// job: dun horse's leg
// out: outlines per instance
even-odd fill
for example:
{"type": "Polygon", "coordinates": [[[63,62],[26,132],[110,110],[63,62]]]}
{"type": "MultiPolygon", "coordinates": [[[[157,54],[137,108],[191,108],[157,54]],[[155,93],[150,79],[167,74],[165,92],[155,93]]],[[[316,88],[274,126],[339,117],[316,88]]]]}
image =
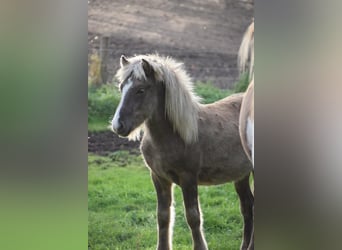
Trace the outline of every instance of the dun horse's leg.
{"type": "Polygon", "coordinates": [[[253,227],[252,234],[251,238],[250,243],[247,250],[254,250],[254,225],[253,227]]]}
{"type": "Polygon", "coordinates": [[[249,180],[249,175],[245,176],[242,180],[235,182],[235,188],[238,194],[240,200],[240,204],[241,212],[243,216],[244,220],[244,224],[243,241],[241,245],[241,250],[246,250],[250,244],[251,239],[253,241],[252,235],[253,227],[253,213],[254,201],[254,197],[250,189],[249,180]]]}
{"type": "Polygon", "coordinates": [[[187,222],[192,232],[192,235],[194,250],[207,250],[208,248],[202,230],[202,222],[201,213],[198,200],[198,191],[196,182],[192,182],[190,183],[182,183],[181,185],[183,196],[186,213],[187,222]]]}
{"type": "Polygon", "coordinates": [[[152,179],[156,190],[158,203],[157,206],[158,228],[158,245],[157,250],[168,250],[172,249],[172,228],[173,220],[170,221],[172,214],[172,183],[158,177],[152,173],[152,179]]]}
{"type": "MultiPolygon", "coordinates": [[[[254,228],[255,226],[254,224],[255,212],[254,213],[255,209],[254,211],[255,208],[253,203],[253,226],[251,239],[248,247],[248,250],[254,250],[254,228]]],[[[253,171],[253,180],[254,178],[254,169],[253,171]]],[[[254,194],[255,190],[254,189],[253,193],[253,197],[255,193],[254,194]]]]}

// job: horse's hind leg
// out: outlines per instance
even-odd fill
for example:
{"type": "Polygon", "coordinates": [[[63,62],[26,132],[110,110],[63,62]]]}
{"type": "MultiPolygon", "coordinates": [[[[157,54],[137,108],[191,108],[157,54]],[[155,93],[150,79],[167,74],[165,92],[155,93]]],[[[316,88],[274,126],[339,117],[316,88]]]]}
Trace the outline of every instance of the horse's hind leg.
{"type": "MultiPolygon", "coordinates": [[[[254,197],[250,189],[249,180],[249,174],[241,180],[236,182],[235,183],[235,188],[238,194],[240,201],[240,207],[244,220],[243,241],[241,245],[241,250],[246,250],[250,244],[251,239],[253,241],[252,237],[253,227],[253,213],[254,201],[254,197]]],[[[251,250],[254,248],[250,248],[251,250]]]]}
{"type": "Polygon", "coordinates": [[[254,227],[253,225],[253,229],[251,238],[250,243],[247,250],[254,250],[254,227]]]}
{"type": "Polygon", "coordinates": [[[192,177],[190,181],[184,179],[181,183],[181,185],[183,196],[185,209],[187,221],[192,233],[193,245],[193,250],[207,250],[208,248],[202,230],[202,220],[201,213],[199,205],[198,196],[198,192],[196,179],[192,177]]]}
{"type": "MultiPolygon", "coordinates": [[[[252,234],[248,248],[248,250],[254,250],[254,222],[253,225],[252,234]]],[[[255,214],[254,209],[255,209],[253,205],[253,222],[254,220],[255,214]]],[[[254,169],[253,171],[253,179],[254,177],[254,169]]],[[[254,190],[253,194],[254,196],[254,192],[255,192],[254,190]]]]}
{"type": "Polygon", "coordinates": [[[172,228],[173,224],[172,217],[172,183],[158,177],[152,173],[152,179],[156,190],[158,203],[157,206],[158,228],[158,245],[157,250],[167,250],[172,249],[172,228]]]}

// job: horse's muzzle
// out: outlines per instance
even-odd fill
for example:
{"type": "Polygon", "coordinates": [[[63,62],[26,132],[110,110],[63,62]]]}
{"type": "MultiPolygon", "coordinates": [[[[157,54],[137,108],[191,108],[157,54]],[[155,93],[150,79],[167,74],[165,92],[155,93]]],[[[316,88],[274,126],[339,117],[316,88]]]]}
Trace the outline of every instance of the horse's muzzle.
{"type": "Polygon", "coordinates": [[[129,135],[130,131],[130,130],[125,124],[123,121],[119,120],[118,123],[112,126],[113,131],[120,136],[121,136],[125,137],[129,135]]]}

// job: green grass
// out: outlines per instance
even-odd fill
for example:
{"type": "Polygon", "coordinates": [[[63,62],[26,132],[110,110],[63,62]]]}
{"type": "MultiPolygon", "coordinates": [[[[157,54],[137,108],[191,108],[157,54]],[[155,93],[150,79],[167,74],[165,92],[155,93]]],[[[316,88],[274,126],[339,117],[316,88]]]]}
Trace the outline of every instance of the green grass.
{"type": "Polygon", "coordinates": [[[216,101],[224,98],[233,93],[233,91],[231,90],[223,90],[216,87],[210,83],[205,83],[197,82],[195,85],[195,90],[196,94],[200,96],[202,99],[202,103],[207,104],[212,103],[216,101]]]}
{"type": "MultiPolygon", "coordinates": [[[[119,151],[107,157],[103,157],[89,154],[88,161],[88,215],[89,219],[88,232],[89,249],[94,250],[108,249],[112,250],[135,249],[155,249],[157,241],[156,206],[156,197],[153,185],[151,181],[148,169],[145,167],[141,156],[135,156],[123,151],[119,151]]],[[[240,214],[238,198],[231,183],[224,185],[199,188],[199,192],[204,222],[204,229],[209,248],[214,250],[233,249],[239,249],[242,232],[242,218],[240,214]]],[[[180,188],[176,186],[174,190],[176,216],[174,229],[173,248],[177,250],[187,250],[192,248],[191,235],[184,218],[183,203],[180,188]]]]}
{"type": "Polygon", "coordinates": [[[245,92],[250,82],[248,73],[243,73],[245,74],[242,74],[239,80],[239,81],[234,84],[233,93],[236,93],[245,92]]]}
{"type": "Polygon", "coordinates": [[[88,122],[88,131],[95,132],[105,131],[109,131],[110,121],[109,119],[107,120],[99,118],[94,118],[89,121],[88,122]]]}
{"type": "Polygon", "coordinates": [[[117,87],[113,84],[105,84],[100,87],[90,86],[88,89],[88,130],[93,131],[101,131],[108,130],[109,122],[112,118],[114,114],[116,108],[119,102],[121,94],[119,92],[117,87]]]}

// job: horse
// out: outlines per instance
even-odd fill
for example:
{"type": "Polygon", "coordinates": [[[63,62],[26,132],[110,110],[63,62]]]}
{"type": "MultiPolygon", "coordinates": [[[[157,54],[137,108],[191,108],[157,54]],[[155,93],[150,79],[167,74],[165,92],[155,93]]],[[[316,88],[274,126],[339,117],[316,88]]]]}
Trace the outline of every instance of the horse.
{"type": "MultiPolygon", "coordinates": [[[[245,72],[248,59],[250,59],[249,72],[249,77],[251,80],[247,89],[243,97],[240,114],[239,123],[239,131],[241,139],[242,144],[245,151],[254,168],[254,19],[247,29],[243,37],[240,47],[238,55],[238,64],[241,72],[245,72]]],[[[248,250],[254,249],[254,226],[253,229],[250,244],[248,250]]],[[[254,206],[253,208],[253,215],[254,213],[254,206]]],[[[253,172],[254,175],[254,169],[253,172]]]]}
{"type": "Polygon", "coordinates": [[[164,57],[157,54],[139,55],[128,58],[121,55],[120,62],[120,67],[116,74],[122,95],[112,121],[112,130],[120,136],[133,140],[140,139],[143,130],[143,135],[140,147],[144,160],[151,173],[151,178],[157,194],[157,219],[158,237],[157,250],[164,250],[172,249],[173,208],[173,184],[180,186],[182,192],[187,222],[192,234],[193,250],[207,250],[208,246],[203,233],[203,222],[198,195],[198,185],[215,185],[233,181],[240,200],[240,206],[244,224],[241,249],[246,250],[250,242],[253,225],[253,210],[254,198],[249,185],[249,177],[253,168],[243,149],[239,135],[239,113],[243,95],[235,94],[212,104],[205,105],[200,103],[200,98],[195,95],[191,79],[184,69],[183,64],[169,57],[164,57]]]}
{"type": "Polygon", "coordinates": [[[238,63],[241,72],[245,71],[248,59],[250,59],[249,72],[249,77],[251,80],[243,98],[240,114],[239,125],[239,131],[243,147],[248,157],[252,163],[254,168],[254,20],[249,26],[246,31],[242,40],[239,51],[238,56],[238,63]]]}

